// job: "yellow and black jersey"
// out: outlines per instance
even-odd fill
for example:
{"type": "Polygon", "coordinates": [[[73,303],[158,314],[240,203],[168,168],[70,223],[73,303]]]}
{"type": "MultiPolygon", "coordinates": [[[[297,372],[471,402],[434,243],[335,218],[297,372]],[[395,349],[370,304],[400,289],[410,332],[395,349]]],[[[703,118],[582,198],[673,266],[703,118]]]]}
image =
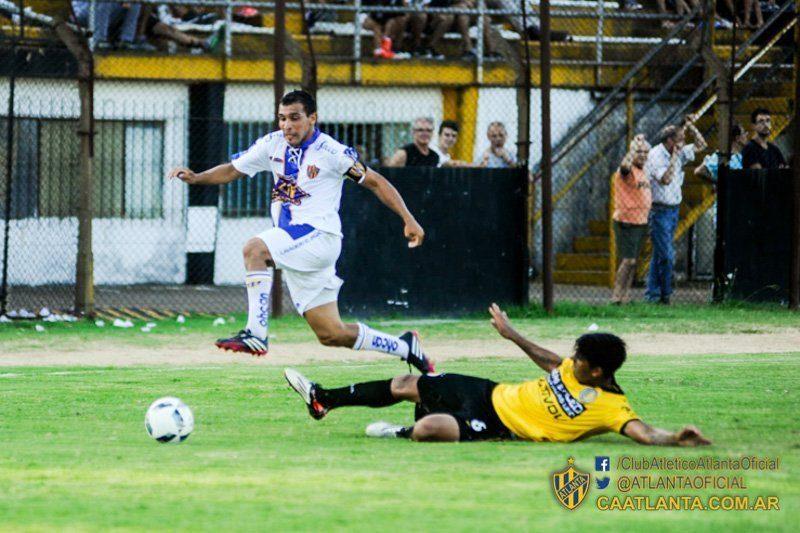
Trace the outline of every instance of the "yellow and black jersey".
{"type": "Polygon", "coordinates": [[[627,422],[638,418],[630,406],[622,390],[615,386],[611,389],[587,386],[578,382],[574,372],[574,361],[569,357],[546,376],[519,384],[500,384],[493,390],[492,397],[493,406],[503,424],[522,440],[568,442],[605,432],[621,432],[627,422]]]}

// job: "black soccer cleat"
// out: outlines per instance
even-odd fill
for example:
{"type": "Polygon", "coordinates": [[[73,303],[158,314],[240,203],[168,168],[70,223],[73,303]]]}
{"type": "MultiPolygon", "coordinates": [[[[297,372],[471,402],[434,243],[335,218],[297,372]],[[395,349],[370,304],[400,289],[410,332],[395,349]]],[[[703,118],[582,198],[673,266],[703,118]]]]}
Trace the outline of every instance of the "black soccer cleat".
{"type": "Polygon", "coordinates": [[[228,351],[248,353],[258,357],[267,355],[268,351],[268,339],[261,339],[253,335],[247,330],[242,330],[237,334],[230,338],[218,339],[215,344],[218,348],[228,351]]]}
{"type": "Polygon", "coordinates": [[[317,398],[317,391],[318,385],[308,379],[297,371],[291,368],[284,369],[284,376],[288,383],[294,391],[298,393],[307,405],[310,416],[316,420],[322,419],[328,413],[328,409],[317,398]]]}
{"type": "Polygon", "coordinates": [[[426,356],[422,350],[418,333],[415,331],[407,331],[398,337],[409,345],[409,353],[405,359],[409,366],[417,369],[424,375],[435,372],[434,363],[426,356]]]}

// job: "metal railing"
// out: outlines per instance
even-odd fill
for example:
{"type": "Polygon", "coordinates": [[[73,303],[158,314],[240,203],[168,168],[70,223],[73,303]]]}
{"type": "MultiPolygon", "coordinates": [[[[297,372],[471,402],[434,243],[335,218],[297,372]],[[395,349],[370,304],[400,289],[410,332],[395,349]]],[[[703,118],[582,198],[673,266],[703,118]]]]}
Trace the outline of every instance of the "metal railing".
{"type": "MultiPolygon", "coordinates": [[[[551,10],[550,18],[597,18],[597,28],[595,36],[595,76],[599,83],[602,72],[605,22],[611,20],[681,20],[681,16],[636,12],[606,11],[606,2],[597,2],[595,10],[581,10],[559,9],[551,10]]],[[[368,35],[360,28],[359,15],[365,13],[420,13],[420,6],[397,7],[377,6],[364,6],[360,0],[354,0],[353,5],[340,5],[308,3],[304,6],[307,11],[353,12],[353,44],[354,82],[361,82],[362,58],[361,36],[368,35]]],[[[424,13],[464,15],[477,16],[476,61],[475,60],[476,79],[478,83],[483,83],[484,55],[485,48],[484,35],[485,16],[511,17],[522,17],[522,9],[488,9],[484,0],[478,0],[477,8],[443,8],[425,7],[424,13]]],[[[244,29],[234,29],[233,20],[234,10],[239,7],[252,7],[263,10],[270,11],[276,8],[276,2],[254,0],[184,0],[175,4],[190,6],[224,8],[224,52],[226,57],[233,56],[233,34],[244,29]]],[[[89,12],[89,29],[93,34],[96,4],[104,0],[91,0],[89,12]]],[[[132,0],[132,3],[155,5],[163,4],[163,0],[132,0]]],[[[245,30],[249,33],[271,33],[273,29],[252,27],[245,30]]],[[[297,2],[286,2],[285,9],[293,11],[301,10],[301,5],[297,2]]],[[[0,7],[15,8],[10,0],[0,0],[0,7]]],[[[538,15],[538,5],[528,15],[538,15]]],[[[92,50],[95,44],[93,38],[91,42],[92,50]]]]}

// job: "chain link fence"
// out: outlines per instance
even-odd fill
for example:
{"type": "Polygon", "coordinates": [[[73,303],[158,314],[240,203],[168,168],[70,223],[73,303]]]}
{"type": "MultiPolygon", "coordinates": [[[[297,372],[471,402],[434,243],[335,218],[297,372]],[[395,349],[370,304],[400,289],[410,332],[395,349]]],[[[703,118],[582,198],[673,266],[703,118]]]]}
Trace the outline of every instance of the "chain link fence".
{"type": "MultiPolygon", "coordinates": [[[[773,112],[770,136],[781,144],[790,128],[794,13],[790,1],[765,14],[760,29],[732,27],[733,15],[716,14],[701,2],[692,10],[660,10],[656,3],[556,0],[550,3],[550,128],[553,145],[553,250],[544,250],[541,235],[542,22],[540,4],[503,0],[433,0],[421,3],[383,0],[313,3],[201,0],[166,3],[149,0],[129,2],[92,1],[0,0],[3,65],[0,105],[0,209],[2,213],[2,307],[11,316],[82,309],[88,299],[99,312],[137,317],[192,312],[225,313],[244,310],[242,245],[268,226],[272,176],[266,173],[217,188],[190,187],[164,179],[170,168],[184,164],[199,172],[228,160],[274,128],[275,85],[312,90],[318,98],[320,129],[356,149],[370,168],[411,164],[490,167],[528,165],[531,175],[528,228],[519,228],[529,242],[531,301],[542,299],[545,260],[552,263],[556,301],[604,302],[643,298],[654,249],[648,236],[651,206],[625,205],[636,198],[614,174],[635,134],[644,134],[655,152],[664,148],[659,133],[693,113],[697,131],[709,145],[683,166],[684,182],[674,232],[674,293],[667,295],[677,302],[703,302],[711,300],[715,235],[713,161],[707,160],[708,176],[697,168],[720,147],[723,162],[735,123],[752,132],[749,113],[762,106],[773,112]],[[732,77],[731,110],[712,100],[732,77]],[[624,298],[612,291],[619,271],[634,287],[624,298]],[[83,141],[91,151],[91,168],[82,170],[83,141]],[[636,266],[619,267],[634,246],[636,266]],[[81,186],[90,170],[92,187],[81,186]]],[[[686,143],[698,143],[693,129],[686,143]]]]}

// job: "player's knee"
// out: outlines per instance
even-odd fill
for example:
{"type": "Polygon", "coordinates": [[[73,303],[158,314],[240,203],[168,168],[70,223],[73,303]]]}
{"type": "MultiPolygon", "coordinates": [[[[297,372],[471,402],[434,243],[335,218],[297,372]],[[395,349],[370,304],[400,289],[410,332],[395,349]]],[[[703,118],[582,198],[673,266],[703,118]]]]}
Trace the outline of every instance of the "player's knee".
{"type": "Polygon", "coordinates": [[[451,431],[438,420],[431,417],[425,417],[415,423],[411,435],[412,440],[417,441],[453,441],[458,440],[457,434],[454,436],[451,431]]]}
{"type": "Polygon", "coordinates": [[[255,261],[256,260],[263,260],[265,263],[270,257],[269,251],[265,243],[260,238],[250,238],[245,245],[243,249],[243,255],[245,260],[255,261]]]}
{"type": "Polygon", "coordinates": [[[408,374],[397,376],[393,378],[390,385],[392,394],[395,398],[401,398],[405,399],[409,397],[417,395],[417,383],[419,376],[408,374]]]}

